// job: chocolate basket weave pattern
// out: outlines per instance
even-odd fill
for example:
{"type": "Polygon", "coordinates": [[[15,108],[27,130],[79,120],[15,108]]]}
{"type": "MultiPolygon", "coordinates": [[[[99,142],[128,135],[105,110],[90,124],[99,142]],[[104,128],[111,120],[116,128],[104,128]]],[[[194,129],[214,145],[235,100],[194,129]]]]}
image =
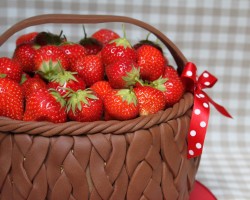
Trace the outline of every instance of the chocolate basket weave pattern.
{"type": "MultiPolygon", "coordinates": [[[[192,189],[200,158],[187,159],[187,142],[186,137],[189,126],[193,103],[193,97],[192,93],[186,93],[181,100],[172,107],[153,115],[141,117],[126,121],[119,121],[73,122],[73,121],[60,124],[55,124],[48,122],[27,122],[15,120],[0,116],[0,200],[83,200],[87,199],[96,200],[120,200],[124,199],[133,200],[159,200],[163,199],[170,200],[184,200],[189,199],[189,194],[192,189]]],[[[100,15],[72,15],[50,14],[29,18],[16,24],[1,35],[0,40],[0,46],[16,32],[30,26],[49,23],[76,23],[80,24],[87,23],[122,22],[134,24],[153,33],[164,43],[171,53],[177,65],[180,74],[187,60],[180,51],[168,38],[155,28],[141,21],[127,17],[100,15]]]]}

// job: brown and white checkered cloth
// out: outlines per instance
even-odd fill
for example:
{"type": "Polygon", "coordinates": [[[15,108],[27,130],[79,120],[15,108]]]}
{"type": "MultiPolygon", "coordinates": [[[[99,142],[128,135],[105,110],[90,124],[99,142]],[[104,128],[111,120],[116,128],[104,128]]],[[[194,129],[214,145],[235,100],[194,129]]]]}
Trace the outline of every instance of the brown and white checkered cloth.
{"type": "MultiPolygon", "coordinates": [[[[207,92],[213,99],[227,108],[235,119],[227,119],[220,115],[215,109],[211,109],[211,115],[202,159],[198,174],[197,179],[210,188],[217,198],[223,200],[250,200],[250,194],[250,116],[250,78],[250,0],[222,0],[218,1],[214,0],[208,1],[197,0],[185,1],[181,0],[173,1],[158,0],[150,1],[130,1],[124,0],[114,1],[102,0],[98,1],[38,0],[34,1],[22,0],[0,0],[0,29],[1,33],[15,23],[22,19],[36,15],[52,13],[93,14],[109,14],[129,16],[147,22],[160,30],[170,38],[182,51],[186,57],[197,65],[199,74],[206,70],[215,75],[220,81],[207,92]]],[[[46,30],[59,33],[62,28],[65,34],[74,40],[83,36],[81,25],[48,25],[44,26],[33,27],[20,32],[19,34],[33,30],[46,30]]],[[[127,25],[127,35],[132,42],[146,37],[147,33],[138,28],[127,25]]],[[[89,35],[98,27],[114,28],[118,33],[122,34],[120,24],[112,23],[110,24],[89,25],[85,26],[89,35]]],[[[0,56],[10,56],[14,46],[15,36],[0,48],[0,56]]]]}

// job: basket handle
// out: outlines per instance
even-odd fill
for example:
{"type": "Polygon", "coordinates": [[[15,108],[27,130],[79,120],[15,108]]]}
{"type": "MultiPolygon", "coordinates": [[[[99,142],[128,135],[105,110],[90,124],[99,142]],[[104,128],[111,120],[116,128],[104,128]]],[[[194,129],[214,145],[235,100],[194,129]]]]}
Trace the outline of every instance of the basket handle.
{"type": "Polygon", "coordinates": [[[164,34],[152,26],[146,23],[139,20],[128,17],[123,16],[105,15],[89,15],[67,14],[47,14],[43,15],[40,15],[28,18],[21,21],[15,24],[4,32],[0,37],[0,47],[13,35],[17,32],[25,28],[32,26],[51,23],[59,24],[93,24],[97,23],[116,22],[120,22],[133,24],[145,29],[149,31],[155,35],[169,50],[173,57],[178,67],[177,69],[180,75],[181,71],[182,72],[185,65],[187,61],[185,57],[182,53],[173,42],[168,39],[164,34]]]}

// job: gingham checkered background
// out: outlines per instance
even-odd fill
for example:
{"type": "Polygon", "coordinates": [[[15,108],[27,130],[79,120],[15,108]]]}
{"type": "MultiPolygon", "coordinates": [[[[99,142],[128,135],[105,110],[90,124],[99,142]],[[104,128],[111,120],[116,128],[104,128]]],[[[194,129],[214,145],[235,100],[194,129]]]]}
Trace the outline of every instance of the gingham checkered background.
{"type": "MultiPolygon", "coordinates": [[[[19,20],[39,14],[58,13],[87,14],[109,14],[129,16],[147,22],[160,30],[170,38],[182,51],[186,57],[197,65],[199,74],[206,70],[217,76],[219,82],[207,92],[217,102],[224,105],[235,119],[228,119],[220,115],[216,110],[212,108],[203,156],[197,177],[205,185],[215,194],[218,199],[237,200],[250,199],[250,144],[249,121],[250,105],[249,101],[250,93],[250,1],[246,0],[213,0],[207,1],[197,0],[183,1],[179,0],[175,1],[158,0],[150,1],[139,0],[135,1],[123,0],[115,1],[73,1],[65,0],[61,1],[39,0],[34,1],[0,0],[0,17],[1,33],[19,20]]],[[[11,38],[0,49],[0,56],[11,56],[14,46],[15,36],[34,30],[47,30],[58,33],[63,29],[68,38],[76,41],[83,36],[81,25],[44,25],[33,27],[20,32],[11,38]]],[[[132,42],[146,37],[147,32],[143,32],[140,28],[126,25],[128,39],[132,42]]],[[[121,24],[112,23],[110,24],[89,25],[85,26],[89,35],[98,28],[103,27],[113,28],[122,36],[121,24]]]]}

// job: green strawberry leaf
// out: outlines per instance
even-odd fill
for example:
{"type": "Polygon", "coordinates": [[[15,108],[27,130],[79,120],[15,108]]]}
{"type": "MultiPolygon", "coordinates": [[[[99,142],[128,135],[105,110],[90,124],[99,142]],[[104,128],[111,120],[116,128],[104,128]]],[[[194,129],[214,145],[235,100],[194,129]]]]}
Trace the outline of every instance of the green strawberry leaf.
{"type": "Polygon", "coordinates": [[[66,84],[67,83],[72,80],[73,81],[77,82],[79,81],[75,78],[74,74],[77,74],[77,72],[64,71],[64,70],[60,72],[59,72],[56,74],[52,75],[50,81],[53,82],[59,83],[60,86],[62,86],[66,84]]]}
{"type": "Polygon", "coordinates": [[[66,100],[60,95],[61,94],[54,89],[52,88],[49,89],[50,94],[52,94],[52,95],[56,100],[58,102],[61,104],[61,108],[65,107],[66,105],[66,100]]]}
{"type": "Polygon", "coordinates": [[[110,43],[115,43],[117,47],[118,46],[122,46],[126,49],[127,48],[132,48],[131,44],[130,43],[127,39],[126,37],[126,33],[124,23],[122,26],[124,36],[122,37],[124,38],[118,38],[111,41],[110,43]]]}
{"type": "Polygon", "coordinates": [[[149,85],[163,92],[167,91],[166,90],[166,86],[165,88],[164,84],[167,80],[168,82],[168,78],[163,78],[161,77],[156,80],[150,83],[149,85]]]}
{"type": "MultiPolygon", "coordinates": [[[[27,76],[24,74],[22,74],[20,84],[21,85],[27,80],[27,76]]],[[[0,76],[1,78],[1,73],[0,76]]]]}
{"type": "Polygon", "coordinates": [[[80,101],[77,103],[77,107],[79,111],[80,110],[81,112],[82,108],[82,105],[80,101]]]}
{"type": "Polygon", "coordinates": [[[134,103],[132,104],[137,105],[137,98],[133,90],[131,89],[121,89],[117,92],[117,96],[118,95],[122,97],[122,101],[125,101],[129,104],[134,103]]]}
{"type": "Polygon", "coordinates": [[[126,73],[126,76],[123,76],[122,78],[126,83],[126,87],[129,87],[135,85],[138,81],[141,85],[140,74],[140,68],[137,68],[133,66],[131,71],[126,73]]]}
{"type": "Polygon", "coordinates": [[[76,108],[80,111],[82,110],[82,104],[89,106],[89,102],[88,99],[99,99],[94,93],[93,91],[89,89],[84,89],[86,90],[79,90],[75,92],[73,92],[68,96],[70,97],[67,103],[67,111],[68,113],[71,109],[74,114],[75,114],[76,108]]]}
{"type": "Polygon", "coordinates": [[[38,73],[44,78],[49,81],[59,72],[64,72],[64,69],[62,68],[60,60],[56,61],[58,62],[53,62],[51,58],[49,61],[43,61],[42,64],[41,69],[36,72],[38,73]]]}
{"type": "Polygon", "coordinates": [[[8,75],[5,74],[0,74],[0,78],[4,78],[8,75]]]}

